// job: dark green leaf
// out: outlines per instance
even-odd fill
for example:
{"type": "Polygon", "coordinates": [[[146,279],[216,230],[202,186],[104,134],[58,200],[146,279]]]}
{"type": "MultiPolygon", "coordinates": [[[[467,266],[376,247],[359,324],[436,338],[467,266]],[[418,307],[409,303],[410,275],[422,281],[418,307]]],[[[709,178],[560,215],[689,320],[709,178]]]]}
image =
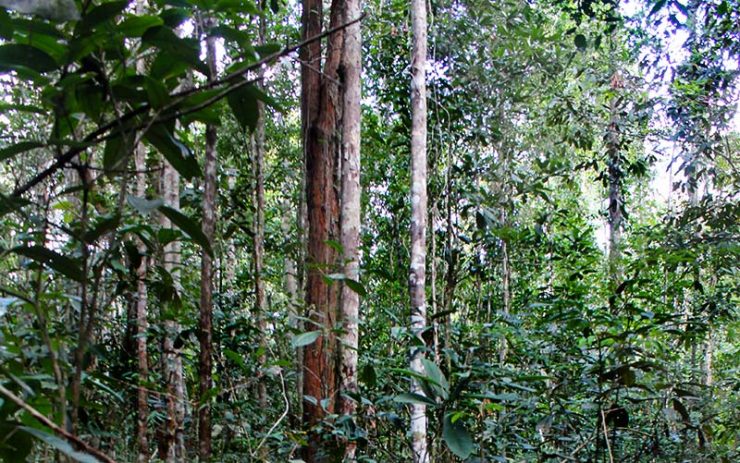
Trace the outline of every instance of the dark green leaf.
{"type": "Polygon", "coordinates": [[[78,24],[77,28],[80,33],[85,33],[94,29],[99,25],[114,18],[118,15],[122,13],[127,6],[129,2],[128,0],[123,0],[121,1],[105,2],[89,11],[81,20],[78,24]]]}
{"type": "Polygon", "coordinates": [[[0,152],[0,161],[3,161],[12,157],[20,153],[39,148],[40,148],[46,145],[42,143],[34,141],[23,141],[2,149],[0,152]]]}
{"type": "Polygon", "coordinates": [[[146,15],[142,16],[131,16],[126,19],[117,26],[118,31],[127,37],[141,37],[149,28],[163,25],[164,21],[161,17],[150,15],[146,15]]]}
{"type": "Polygon", "coordinates": [[[574,42],[576,46],[579,50],[585,50],[588,46],[586,37],[582,34],[577,34],[574,38],[574,42]]]}
{"type": "Polygon", "coordinates": [[[41,246],[31,246],[27,247],[21,246],[11,249],[10,251],[46,265],[57,272],[62,274],[76,281],[80,282],[84,280],[84,275],[78,262],[74,259],[62,255],[41,246]]]}
{"type": "Polygon", "coordinates": [[[348,278],[344,278],[344,283],[353,291],[359,295],[363,297],[367,297],[367,293],[363,285],[359,282],[348,278]]]}
{"type": "Polygon", "coordinates": [[[47,444],[76,461],[80,463],[99,463],[99,460],[88,454],[74,450],[69,443],[55,436],[34,428],[22,426],[21,429],[27,433],[46,443],[47,444]]]}
{"type": "Polygon", "coordinates": [[[649,16],[651,16],[655,14],[665,6],[667,0],[656,0],[655,4],[648,15],[649,16]]]}
{"type": "Polygon", "coordinates": [[[417,393],[403,393],[393,397],[395,402],[411,404],[426,405],[436,407],[437,403],[428,397],[417,393]]]}
{"type": "Polygon", "coordinates": [[[188,148],[180,141],[176,140],[168,128],[162,124],[158,124],[151,127],[145,135],[145,139],[161,152],[170,164],[186,179],[190,179],[200,174],[200,169],[196,159],[188,148]]]}
{"type": "Polygon", "coordinates": [[[242,127],[251,130],[255,129],[257,122],[258,114],[257,95],[255,91],[256,87],[253,85],[248,85],[228,94],[227,99],[228,103],[235,117],[242,127]]]}
{"type": "Polygon", "coordinates": [[[51,56],[45,52],[33,46],[22,44],[8,44],[0,46],[0,71],[15,70],[26,68],[40,73],[49,72],[57,69],[57,64],[51,56]]]}
{"type": "Polygon", "coordinates": [[[449,413],[444,416],[443,425],[442,437],[448,447],[455,455],[464,460],[470,456],[474,450],[474,444],[471,436],[467,429],[462,424],[459,420],[454,422],[452,420],[453,413],[449,413]]]}
{"type": "Polygon", "coordinates": [[[213,257],[213,252],[209,241],[203,232],[200,223],[183,214],[179,211],[168,206],[161,206],[159,209],[161,213],[165,215],[170,221],[188,236],[192,240],[198,244],[207,252],[209,256],[213,257]]]}

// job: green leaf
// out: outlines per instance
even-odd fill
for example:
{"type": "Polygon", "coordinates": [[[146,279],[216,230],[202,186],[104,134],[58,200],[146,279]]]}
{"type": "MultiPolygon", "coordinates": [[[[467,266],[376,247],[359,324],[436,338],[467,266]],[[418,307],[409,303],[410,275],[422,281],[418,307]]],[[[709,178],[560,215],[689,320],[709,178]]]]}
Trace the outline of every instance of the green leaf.
{"type": "Polygon", "coordinates": [[[582,51],[586,49],[588,44],[587,45],[587,41],[586,37],[582,34],[577,34],[574,38],[574,42],[577,48],[582,51]]]}
{"type": "Polygon", "coordinates": [[[93,243],[99,239],[104,234],[114,230],[117,228],[120,222],[120,217],[116,214],[109,216],[102,216],[91,229],[86,232],[83,238],[88,243],[93,243]]]}
{"type": "Polygon", "coordinates": [[[421,394],[415,393],[403,393],[393,397],[395,402],[411,404],[424,405],[432,406],[433,407],[437,406],[437,403],[433,400],[421,394]]]}
{"type": "Polygon", "coordinates": [[[103,154],[103,168],[107,174],[112,174],[122,166],[127,159],[131,151],[127,147],[127,145],[124,141],[122,136],[118,135],[106,141],[106,143],[103,154]]]}
{"type": "Polygon", "coordinates": [[[144,198],[128,195],[127,200],[128,204],[138,211],[140,214],[144,215],[149,214],[153,211],[159,208],[164,204],[162,199],[158,198],[153,200],[148,200],[144,198]]]}
{"type": "Polygon", "coordinates": [[[464,460],[470,456],[474,450],[474,443],[470,434],[466,428],[458,421],[453,422],[452,418],[455,413],[449,413],[444,416],[443,425],[442,437],[448,447],[455,455],[464,460]]]}
{"type": "Polygon", "coordinates": [[[198,42],[193,40],[180,38],[170,28],[163,26],[156,26],[148,29],[142,36],[142,42],[148,46],[152,46],[161,50],[165,53],[187,64],[204,75],[208,75],[209,71],[208,67],[200,59],[200,50],[198,42]]]}
{"type": "Polygon", "coordinates": [[[35,149],[40,148],[45,146],[45,144],[40,142],[32,141],[23,141],[2,149],[0,152],[0,161],[3,161],[12,157],[18,154],[35,149]]]}
{"type": "Polygon", "coordinates": [[[423,357],[421,360],[425,370],[425,375],[430,381],[433,387],[438,393],[441,396],[445,399],[447,399],[449,391],[449,384],[444,375],[437,365],[432,361],[423,357]]]}
{"type": "Polygon", "coordinates": [[[33,447],[33,440],[30,435],[22,431],[16,423],[8,422],[4,421],[4,417],[0,416],[0,444],[0,461],[7,463],[25,463],[29,454],[33,447]]]}
{"type": "Polygon", "coordinates": [[[76,260],[57,253],[42,246],[19,246],[8,251],[28,258],[43,264],[75,281],[82,282],[84,279],[84,275],[80,266],[76,260]]]}
{"type": "Polygon", "coordinates": [[[291,341],[292,348],[297,348],[309,345],[316,341],[321,335],[321,330],[317,330],[315,331],[311,331],[299,334],[293,337],[291,341]]]}
{"type": "Polygon", "coordinates": [[[80,463],[99,463],[99,460],[88,454],[74,450],[70,444],[63,440],[55,436],[40,430],[25,426],[21,426],[20,429],[42,441],[76,461],[80,463]]]}
{"type": "Polygon", "coordinates": [[[209,256],[213,257],[213,252],[209,241],[203,232],[201,224],[187,216],[183,214],[179,211],[168,206],[160,206],[159,211],[169,219],[176,226],[187,235],[190,239],[198,244],[206,251],[209,256]]]}
{"type": "Polygon", "coordinates": [[[363,285],[359,282],[353,279],[345,278],[344,283],[353,291],[362,297],[366,297],[367,293],[363,285]]]}
{"type": "Polygon", "coordinates": [[[57,69],[57,64],[51,56],[38,48],[29,45],[21,44],[7,44],[0,46],[0,71],[29,69],[40,73],[49,72],[57,69]]]}
{"type": "Polygon", "coordinates": [[[118,31],[122,33],[126,37],[140,37],[150,28],[163,25],[164,23],[163,19],[159,16],[147,15],[141,16],[131,16],[126,19],[117,26],[118,31]]]}
{"type": "Polygon", "coordinates": [[[666,2],[666,0],[658,0],[653,7],[648,15],[649,16],[651,16],[655,14],[665,6],[666,2]]]}
{"type": "Polygon", "coordinates": [[[145,135],[145,139],[161,152],[174,169],[178,171],[185,179],[190,179],[200,174],[200,169],[196,159],[185,145],[176,139],[165,125],[158,124],[151,127],[145,135]]]}
{"type": "Polygon", "coordinates": [[[257,95],[255,91],[256,87],[253,85],[248,85],[231,92],[227,97],[227,101],[234,115],[241,126],[253,131],[256,127],[258,115],[257,95]]]}
{"type": "Polygon", "coordinates": [[[121,1],[105,2],[89,11],[80,21],[77,26],[77,30],[81,33],[86,33],[93,30],[99,25],[114,18],[123,12],[129,2],[128,0],[123,0],[121,1]]]}
{"type": "Polygon", "coordinates": [[[261,12],[253,2],[249,0],[218,0],[213,9],[218,12],[244,12],[253,15],[261,15],[261,12]]]}

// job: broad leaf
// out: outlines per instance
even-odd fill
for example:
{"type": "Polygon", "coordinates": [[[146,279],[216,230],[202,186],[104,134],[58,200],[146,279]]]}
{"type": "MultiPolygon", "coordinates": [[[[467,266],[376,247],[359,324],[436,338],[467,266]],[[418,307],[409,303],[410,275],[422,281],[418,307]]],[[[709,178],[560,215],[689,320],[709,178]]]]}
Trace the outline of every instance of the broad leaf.
{"type": "Polygon", "coordinates": [[[161,198],[150,200],[144,198],[128,195],[127,200],[128,204],[130,205],[140,213],[144,215],[150,213],[155,210],[159,208],[164,204],[161,198]]]}
{"type": "Polygon", "coordinates": [[[297,348],[309,345],[316,341],[321,335],[321,330],[312,331],[299,334],[293,337],[291,344],[293,348],[297,348]]]}
{"type": "Polygon", "coordinates": [[[192,240],[198,244],[207,252],[209,256],[213,257],[213,252],[209,240],[202,231],[202,227],[200,223],[183,214],[179,211],[168,206],[161,206],[159,209],[161,213],[165,215],[170,221],[188,236],[192,240]]]}
{"type": "Polygon", "coordinates": [[[449,413],[444,416],[443,425],[442,437],[448,447],[455,455],[464,460],[470,456],[474,450],[474,443],[468,430],[458,421],[452,422],[453,413],[449,413]]]}
{"type": "Polygon", "coordinates": [[[22,44],[8,44],[0,46],[0,71],[30,69],[39,73],[49,72],[57,69],[57,64],[49,54],[33,46],[22,44]]]}
{"type": "Polygon", "coordinates": [[[158,124],[151,127],[145,135],[145,139],[161,152],[174,169],[178,171],[185,179],[190,179],[200,174],[200,169],[196,159],[188,148],[181,142],[176,139],[165,125],[158,124]]]}
{"type": "Polygon", "coordinates": [[[433,400],[421,394],[415,393],[403,393],[394,397],[393,401],[401,403],[413,404],[433,406],[437,406],[437,403],[433,400]]]}
{"type": "Polygon", "coordinates": [[[2,149],[0,152],[0,162],[13,157],[18,154],[45,146],[43,143],[34,141],[23,141],[2,149]]]}
{"type": "Polygon", "coordinates": [[[28,258],[48,266],[55,271],[64,275],[76,281],[80,282],[84,280],[84,275],[78,261],[41,246],[19,246],[8,251],[28,258]]]}
{"type": "Polygon", "coordinates": [[[140,37],[150,28],[163,25],[164,21],[159,16],[146,15],[142,16],[133,16],[129,17],[119,24],[117,28],[125,37],[140,37]]]}
{"type": "Polygon", "coordinates": [[[42,441],[76,461],[80,463],[99,463],[98,459],[89,454],[74,450],[69,443],[55,436],[34,428],[23,426],[20,429],[42,441]]]}

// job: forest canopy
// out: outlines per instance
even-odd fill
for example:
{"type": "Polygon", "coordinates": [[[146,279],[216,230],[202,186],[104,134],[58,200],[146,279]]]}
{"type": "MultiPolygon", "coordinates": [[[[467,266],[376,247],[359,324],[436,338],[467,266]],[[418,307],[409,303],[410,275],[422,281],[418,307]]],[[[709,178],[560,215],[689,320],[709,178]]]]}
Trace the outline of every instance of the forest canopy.
{"type": "Polygon", "coordinates": [[[740,2],[734,0],[335,0],[0,0],[0,462],[490,462],[734,462],[740,460],[740,89],[740,2]]]}

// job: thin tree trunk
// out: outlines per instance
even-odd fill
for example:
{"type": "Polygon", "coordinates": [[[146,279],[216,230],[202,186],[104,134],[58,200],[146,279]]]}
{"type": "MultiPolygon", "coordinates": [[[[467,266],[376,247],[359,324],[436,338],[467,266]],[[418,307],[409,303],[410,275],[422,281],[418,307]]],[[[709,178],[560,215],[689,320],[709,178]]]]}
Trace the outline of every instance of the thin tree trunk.
{"type": "MultiPolygon", "coordinates": [[[[361,110],[360,106],[361,92],[361,34],[360,23],[356,22],[345,30],[341,74],[343,78],[342,147],[343,158],[342,163],[341,240],[345,278],[359,282],[359,252],[361,207],[360,162],[361,110]]],[[[357,371],[359,340],[359,315],[360,295],[346,284],[342,284],[341,303],[342,333],[340,347],[340,382],[339,413],[350,417],[356,412],[356,401],[349,396],[358,392],[357,371]]],[[[346,0],[343,21],[348,22],[360,17],[360,0],[346,0]]],[[[355,462],[356,445],[354,441],[349,441],[345,447],[344,462],[355,462]]]]}
{"type": "MultiPolygon", "coordinates": [[[[304,397],[312,398],[304,401],[303,425],[310,429],[322,420],[325,412],[334,413],[337,387],[337,367],[336,336],[332,330],[337,320],[338,285],[326,281],[324,275],[332,272],[337,260],[337,253],[330,243],[339,239],[339,206],[336,181],[338,142],[337,122],[341,119],[341,105],[339,89],[336,85],[343,43],[343,30],[329,36],[323,72],[319,74],[315,71],[321,68],[321,44],[317,41],[301,49],[301,60],[307,64],[302,67],[302,105],[304,148],[306,163],[306,183],[308,234],[306,300],[307,316],[314,324],[306,329],[321,330],[319,338],[304,348],[304,397]]],[[[303,0],[303,38],[319,35],[322,28],[322,0],[303,0]]],[[[315,432],[311,432],[303,456],[307,463],[312,463],[323,454],[331,451],[315,432]]],[[[343,17],[343,0],[332,0],[330,27],[338,26],[343,17]]]]}
{"type": "MultiPolygon", "coordinates": [[[[412,0],[411,7],[412,37],[412,48],[411,67],[412,71],[411,90],[412,121],[411,134],[411,248],[409,282],[411,309],[411,330],[413,335],[421,339],[426,326],[425,280],[427,200],[427,110],[425,73],[427,53],[427,13],[425,0],[412,0]]],[[[429,463],[429,457],[427,439],[427,428],[426,405],[411,404],[411,432],[413,459],[414,463],[429,463]]],[[[424,374],[424,369],[421,361],[424,356],[422,349],[412,348],[410,367],[415,373],[424,374]]],[[[417,381],[412,379],[411,392],[424,394],[417,381]]]]}
{"type": "MultiPolygon", "coordinates": [[[[179,350],[175,346],[175,340],[180,331],[180,324],[174,319],[165,319],[164,324],[165,331],[163,343],[162,362],[163,374],[166,386],[167,419],[162,448],[164,459],[169,463],[183,461],[184,453],[184,433],[182,428],[184,419],[184,381],[182,369],[182,361],[179,350]]],[[[179,209],[179,173],[165,160],[162,174],[162,193],[164,204],[175,209],[179,209]]],[[[180,242],[174,241],[165,246],[163,256],[163,266],[166,271],[170,272],[174,285],[179,286],[180,242]]],[[[171,228],[172,224],[166,216],[160,215],[160,225],[164,228],[171,228]]]]}
{"type": "MultiPolygon", "coordinates": [[[[511,303],[511,289],[510,291],[511,275],[510,262],[507,242],[503,239],[502,244],[502,288],[503,310],[505,316],[510,315],[511,303]]],[[[508,349],[507,339],[505,337],[501,340],[501,344],[499,354],[499,361],[503,364],[506,360],[508,349]]],[[[506,222],[504,218],[504,225],[506,222]]]]}
{"type": "MultiPolygon", "coordinates": [[[[253,161],[255,180],[254,197],[254,232],[253,251],[255,296],[254,309],[260,334],[259,348],[262,352],[257,359],[260,369],[257,385],[257,398],[260,409],[267,410],[267,393],[265,379],[263,371],[267,361],[266,351],[267,347],[267,328],[264,280],[262,276],[264,263],[264,213],[265,204],[264,195],[264,160],[265,128],[264,120],[265,112],[264,104],[258,100],[257,107],[257,120],[255,131],[252,135],[253,145],[253,161]]],[[[263,24],[261,20],[260,31],[260,43],[264,42],[263,33],[264,35],[263,24]]],[[[263,459],[267,457],[267,447],[263,446],[261,450],[263,459]]],[[[259,71],[260,78],[264,72],[259,71]]]]}
{"type": "MultiPolygon", "coordinates": [[[[145,385],[148,380],[149,368],[148,362],[147,339],[148,323],[147,319],[148,305],[148,291],[146,279],[148,270],[148,255],[146,245],[139,240],[137,247],[141,260],[136,270],[137,280],[137,295],[135,305],[135,315],[136,319],[135,340],[137,363],[138,383],[136,404],[137,408],[136,436],[137,446],[137,463],[145,463],[149,461],[149,449],[147,421],[149,412],[148,405],[148,393],[145,385]]],[[[134,156],[134,162],[136,173],[136,196],[142,198],[146,196],[147,179],[146,170],[146,147],[141,143],[135,147],[134,156]]],[[[143,14],[145,9],[145,0],[138,0],[136,6],[136,14],[143,14]]],[[[139,59],[136,64],[137,72],[142,75],[145,71],[145,63],[143,59],[139,59]]]]}
{"type": "MultiPolygon", "coordinates": [[[[212,385],[212,328],[214,260],[204,249],[201,254],[200,309],[199,338],[200,343],[199,366],[198,449],[200,461],[205,462],[210,460],[212,451],[211,432],[211,410],[209,396],[212,385]]],[[[208,124],[205,135],[204,190],[202,203],[203,213],[202,230],[213,250],[216,219],[217,175],[217,157],[216,153],[217,133],[216,127],[208,124]]],[[[209,80],[215,79],[217,73],[215,37],[209,35],[206,39],[206,59],[209,70],[209,80]]],[[[204,29],[209,29],[214,23],[210,20],[203,20],[204,29]]]]}

